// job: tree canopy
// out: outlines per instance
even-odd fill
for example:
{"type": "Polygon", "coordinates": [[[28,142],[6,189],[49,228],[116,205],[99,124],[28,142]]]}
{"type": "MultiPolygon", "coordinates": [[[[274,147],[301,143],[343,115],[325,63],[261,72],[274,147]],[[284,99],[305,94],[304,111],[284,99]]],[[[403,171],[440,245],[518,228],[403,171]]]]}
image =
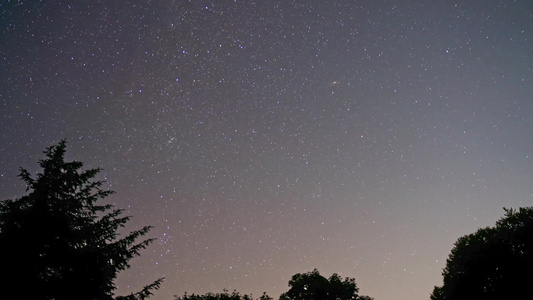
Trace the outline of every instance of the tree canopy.
{"type": "MultiPolygon", "coordinates": [[[[245,294],[241,294],[235,290],[230,294],[226,289],[221,293],[209,293],[202,295],[196,294],[192,294],[188,295],[186,292],[184,296],[179,297],[175,295],[175,300],[253,300],[253,296],[245,294]]],[[[258,300],[273,300],[265,292],[258,300]]]]}
{"type": "MultiPolygon", "coordinates": [[[[151,227],[146,226],[119,239],[117,231],[129,221],[130,216],[122,216],[123,210],[114,208],[111,204],[101,205],[96,202],[110,195],[112,191],[101,189],[103,182],[94,179],[101,169],[83,170],[83,163],[77,161],[65,162],[66,140],[44,150],[45,158],[38,162],[42,170],[34,179],[26,169],[21,168],[19,177],[26,183],[29,194],[19,199],[0,201],[0,286],[4,294],[17,295],[22,299],[114,299],[115,281],[119,272],[128,268],[130,259],[139,255],[141,250],[149,245],[154,239],[147,239],[137,243],[136,240],[148,233],[151,227]]],[[[157,289],[163,279],[158,279],[138,292],[117,299],[143,299],[148,297],[153,289],[157,289]]]]}
{"type": "Polygon", "coordinates": [[[533,295],[528,286],[533,280],[531,273],[533,265],[533,207],[515,209],[505,209],[505,216],[497,222],[495,226],[479,229],[475,233],[463,236],[457,240],[447,260],[446,266],[443,270],[443,286],[435,287],[431,296],[431,300],[484,299],[505,299],[509,298],[522,299],[527,295],[533,295]]]}
{"type": "Polygon", "coordinates": [[[315,269],[311,272],[305,273],[300,273],[294,274],[289,282],[290,290],[280,296],[279,300],[348,300],[361,299],[361,297],[357,294],[359,291],[354,278],[342,278],[335,273],[333,274],[327,279],[321,275],[317,269],[315,269]]]}
{"type": "MultiPolygon", "coordinates": [[[[321,275],[316,268],[311,272],[294,274],[289,282],[289,291],[280,295],[279,300],[370,300],[374,298],[367,296],[359,296],[357,287],[354,278],[342,278],[336,274],[331,275],[328,280],[321,275]]],[[[186,293],[182,297],[175,296],[175,300],[255,300],[251,295],[241,294],[234,290],[231,294],[225,289],[224,292],[215,294],[209,293],[202,295],[193,294],[189,295],[186,293]]],[[[265,293],[256,300],[272,300],[272,298],[265,293]]]]}

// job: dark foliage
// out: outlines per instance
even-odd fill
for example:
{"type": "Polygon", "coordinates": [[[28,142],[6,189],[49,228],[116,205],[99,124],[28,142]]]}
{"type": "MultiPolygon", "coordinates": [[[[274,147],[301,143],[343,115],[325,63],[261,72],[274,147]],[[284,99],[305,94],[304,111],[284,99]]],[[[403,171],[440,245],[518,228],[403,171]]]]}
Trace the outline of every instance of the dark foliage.
{"type": "MultiPolygon", "coordinates": [[[[300,274],[295,274],[289,282],[290,290],[280,295],[279,300],[373,300],[373,298],[366,296],[360,296],[357,294],[358,290],[354,278],[345,278],[343,279],[336,274],[334,274],[328,279],[320,275],[316,268],[311,272],[300,274]]],[[[194,294],[190,295],[186,294],[180,297],[175,296],[175,300],[254,300],[251,295],[242,295],[234,290],[230,295],[226,289],[224,292],[215,294],[209,293],[202,295],[198,295],[194,294]]],[[[274,300],[265,293],[256,300],[274,300]]]]}
{"type": "MultiPolygon", "coordinates": [[[[65,162],[64,157],[67,142],[62,141],[44,151],[46,158],[38,162],[42,170],[34,179],[26,169],[21,169],[20,176],[27,185],[29,194],[19,199],[0,201],[0,287],[4,294],[17,295],[17,299],[113,299],[115,287],[114,282],[119,272],[129,267],[129,261],[154,240],[150,238],[136,244],[137,239],[143,236],[150,230],[150,226],[131,232],[121,240],[117,238],[117,230],[125,225],[131,217],[122,216],[122,210],[116,209],[111,205],[97,205],[97,201],[110,195],[111,191],[101,189],[102,181],[93,180],[100,170],[96,169],[84,170],[81,161],[65,162]]],[[[153,289],[157,289],[163,279],[159,279],[138,292],[118,299],[143,299],[148,297],[153,289]]]]}
{"type": "Polygon", "coordinates": [[[528,285],[533,281],[533,275],[531,271],[533,267],[533,207],[521,208],[517,211],[512,209],[505,209],[505,216],[497,222],[495,226],[480,229],[476,232],[462,237],[457,240],[450,254],[443,272],[443,286],[434,288],[431,299],[435,300],[484,299],[530,299],[533,295],[528,285]]]}
{"type": "Polygon", "coordinates": [[[364,296],[361,297],[357,294],[359,290],[355,282],[355,278],[345,278],[343,279],[336,274],[331,275],[328,280],[321,275],[317,269],[315,269],[311,272],[300,274],[300,273],[293,275],[289,282],[290,290],[280,296],[279,300],[340,300],[371,299],[370,297],[364,296]]]}
{"type": "MultiPolygon", "coordinates": [[[[253,297],[251,295],[241,294],[235,290],[230,294],[227,289],[222,291],[224,292],[215,294],[209,293],[202,295],[193,294],[189,295],[186,292],[184,296],[179,297],[175,295],[175,300],[253,300],[253,297]]],[[[265,293],[258,300],[273,300],[265,293]]]]}

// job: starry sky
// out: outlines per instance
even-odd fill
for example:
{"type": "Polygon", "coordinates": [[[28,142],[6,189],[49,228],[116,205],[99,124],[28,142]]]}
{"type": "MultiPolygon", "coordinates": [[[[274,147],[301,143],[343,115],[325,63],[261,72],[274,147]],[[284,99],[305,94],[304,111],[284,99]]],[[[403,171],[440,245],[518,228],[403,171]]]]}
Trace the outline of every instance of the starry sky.
{"type": "Polygon", "coordinates": [[[361,293],[379,300],[428,299],[433,286],[441,284],[441,271],[456,238],[492,224],[504,214],[502,208],[533,205],[533,2],[528,0],[474,1],[223,0],[199,1],[2,0],[0,8],[0,200],[25,196],[25,186],[17,177],[19,166],[36,173],[44,149],[64,138],[68,139],[67,160],[83,160],[86,168],[103,167],[100,177],[116,194],[106,199],[133,216],[126,231],[153,224],[149,237],[158,239],[117,279],[118,294],[129,294],[161,276],[167,280],[151,299],[169,300],[184,293],[220,292],[225,288],[258,297],[264,292],[275,298],[285,291],[291,275],[316,269],[328,278],[332,273],[355,278],[361,293]]]}

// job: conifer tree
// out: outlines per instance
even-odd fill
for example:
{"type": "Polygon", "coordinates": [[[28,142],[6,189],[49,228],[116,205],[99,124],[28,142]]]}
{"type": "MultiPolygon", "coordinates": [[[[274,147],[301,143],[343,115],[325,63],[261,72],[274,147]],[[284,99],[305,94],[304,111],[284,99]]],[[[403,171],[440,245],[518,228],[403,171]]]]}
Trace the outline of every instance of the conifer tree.
{"type": "Polygon", "coordinates": [[[65,162],[66,140],[44,150],[45,158],[38,162],[43,171],[34,177],[25,169],[21,168],[19,177],[26,183],[29,194],[19,199],[0,201],[0,287],[4,294],[13,295],[19,299],[76,299],[99,300],[118,299],[129,300],[146,298],[163,282],[161,278],[146,286],[140,291],[126,296],[114,298],[115,285],[114,281],[120,271],[129,268],[129,261],[140,254],[141,250],[148,246],[155,239],[146,239],[140,242],[135,241],[149,232],[152,226],[146,226],[119,239],[117,231],[129,221],[130,217],[122,215],[123,211],[109,204],[101,205],[96,202],[110,195],[112,191],[102,189],[103,182],[94,179],[101,169],[83,170],[83,163],[78,161],[65,162]]]}

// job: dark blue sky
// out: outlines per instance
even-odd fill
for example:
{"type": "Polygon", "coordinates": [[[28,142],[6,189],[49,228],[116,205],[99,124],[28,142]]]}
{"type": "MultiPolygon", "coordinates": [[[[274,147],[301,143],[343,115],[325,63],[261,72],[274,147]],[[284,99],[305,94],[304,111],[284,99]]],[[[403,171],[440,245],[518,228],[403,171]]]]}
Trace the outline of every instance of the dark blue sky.
{"type": "Polygon", "coordinates": [[[151,299],[172,299],[173,294],[219,292],[225,288],[259,296],[264,291],[275,298],[286,290],[291,275],[317,268],[322,274],[355,277],[362,293],[379,300],[428,299],[433,286],[441,284],[441,270],[456,238],[493,223],[503,215],[502,207],[530,206],[533,202],[533,118],[533,2],[527,1],[90,1],[3,1],[0,5],[0,199],[24,196],[25,188],[17,177],[20,165],[34,172],[45,148],[67,137],[69,158],[84,161],[87,167],[101,167],[109,188],[118,192],[108,199],[134,216],[128,231],[150,224],[156,227],[150,234],[159,240],[132,262],[132,268],[118,279],[121,294],[129,292],[159,277],[167,277],[163,287],[151,299]]]}

